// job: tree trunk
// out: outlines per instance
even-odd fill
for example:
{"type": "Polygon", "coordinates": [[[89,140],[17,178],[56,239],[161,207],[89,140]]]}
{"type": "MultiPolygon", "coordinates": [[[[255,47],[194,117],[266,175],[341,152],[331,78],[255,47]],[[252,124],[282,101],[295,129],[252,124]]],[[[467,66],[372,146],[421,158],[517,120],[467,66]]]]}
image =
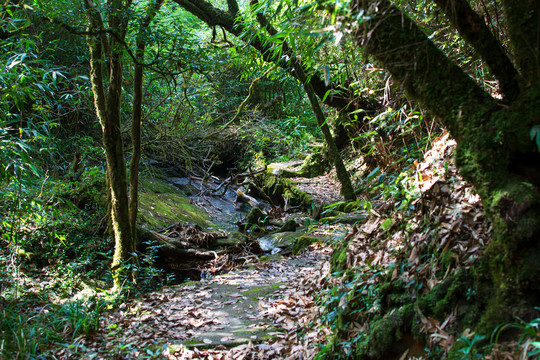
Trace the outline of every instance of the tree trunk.
{"type": "Polygon", "coordinates": [[[137,232],[136,228],[137,224],[138,204],[138,192],[139,166],[141,155],[141,132],[142,102],[143,67],[145,44],[138,41],[136,53],[136,58],[139,63],[135,63],[134,76],[133,103],[131,131],[132,149],[132,156],[130,161],[129,176],[129,216],[134,245],[136,248],[137,240],[137,232]]]}
{"type": "Polygon", "coordinates": [[[356,195],[350,179],[350,177],[344,163],[326,120],[325,116],[319,104],[318,100],[308,79],[302,68],[299,66],[295,68],[298,78],[302,83],[310,102],[313,111],[316,117],[319,126],[323,134],[326,143],[328,147],[329,156],[331,161],[335,166],[337,177],[341,184],[341,194],[345,200],[350,201],[356,200],[356,195]]]}
{"type": "Polygon", "coordinates": [[[131,132],[132,146],[132,157],[130,162],[129,177],[130,188],[129,193],[129,218],[133,240],[133,250],[137,247],[137,229],[138,197],[139,166],[141,155],[141,127],[142,111],[144,63],[146,43],[145,32],[163,4],[164,0],[157,0],[141,23],[137,39],[137,47],[135,53],[134,84],[131,132]]]}
{"type": "MultiPolygon", "coordinates": [[[[540,159],[529,138],[529,131],[540,117],[540,87],[538,81],[538,57],[532,56],[532,50],[522,44],[521,30],[536,29],[539,25],[537,1],[506,0],[504,6],[520,13],[514,17],[519,24],[510,24],[512,45],[516,45],[520,75],[526,78],[516,96],[508,96],[509,105],[500,104],[443,54],[408,17],[385,0],[378,1],[376,8],[370,0],[355,0],[352,6],[353,13],[364,11],[362,23],[356,29],[357,42],[390,72],[395,80],[401,83],[407,93],[440,119],[458,143],[456,159],[463,176],[475,186],[494,225],[494,237],[487,249],[477,272],[478,288],[483,290],[488,303],[482,324],[492,329],[500,320],[519,313],[521,305],[537,304],[540,299],[540,265],[540,246],[537,241],[540,234],[540,196],[538,175],[540,159]],[[527,22],[526,27],[520,27],[525,17],[527,22]]],[[[527,43],[538,40],[538,31],[534,30],[527,43]]],[[[507,12],[506,20],[512,22],[511,12],[507,12]]],[[[478,42],[470,42],[473,47],[480,46],[478,42]]]]}
{"type": "MultiPolygon", "coordinates": [[[[341,155],[333,137],[310,80],[308,79],[301,63],[295,59],[293,54],[287,43],[282,44],[283,53],[287,55],[290,59],[291,66],[293,67],[295,76],[302,84],[310,102],[311,107],[315,115],[318,124],[323,134],[326,143],[328,147],[329,156],[336,169],[336,174],[341,184],[341,194],[345,200],[350,201],[356,200],[356,195],[347,170],[343,162],[341,155]]],[[[277,30],[271,25],[263,14],[260,12],[256,14],[260,25],[272,36],[277,34],[277,30]]],[[[252,5],[256,5],[258,0],[251,0],[252,5]]]]}
{"type": "MultiPolygon", "coordinates": [[[[120,41],[125,35],[121,13],[121,4],[117,1],[113,1],[110,6],[117,11],[111,15],[109,22],[111,28],[118,32],[119,39],[112,37],[108,39],[102,34],[97,36],[89,35],[87,39],[91,57],[91,78],[94,101],[98,118],[103,132],[103,143],[106,155],[108,180],[111,206],[111,221],[115,243],[115,250],[112,264],[114,284],[114,289],[119,289],[128,278],[132,277],[132,267],[135,263],[135,251],[129,217],[128,184],[123,148],[121,129],[122,63],[123,46],[120,41]],[[106,93],[102,66],[105,61],[104,55],[108,55],[108,87],[106,93]]],[[[85,1],[89,23],[89,30],[97,30],[103,27],[100,15],[96,10],[91,0],[85,1]]]]}

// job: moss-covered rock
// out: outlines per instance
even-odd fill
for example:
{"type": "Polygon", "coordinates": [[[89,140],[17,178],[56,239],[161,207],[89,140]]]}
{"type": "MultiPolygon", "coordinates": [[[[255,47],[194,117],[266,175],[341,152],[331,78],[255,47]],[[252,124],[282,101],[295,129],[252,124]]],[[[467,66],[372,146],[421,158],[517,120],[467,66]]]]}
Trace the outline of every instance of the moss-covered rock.
{"type": "Polygon", "coordinates": [[[287,232],[296,231],[297,227],[299,226],[297,222],[293,219],[288,219],[278,231],[279,232],[287,232]]]}
{"type": "Polygon", "coordinates": [[[246,218],[246,225],[244,226],[249,229],[255,225],[260,226],[263,222],[267,217],[267,216],[260,208],[255,206],[250,211],[246,218]]]}
{"type": "Polygon", "coordinates": [[[208,214],[202,209],[192,204],[189,198],[183,195],[173,186],[162,180],[152,179],[154,180],[143,181],[142,191],[139,194],[139,219],[140,223],[150,229],[157,229],[165,227],[175,223],[195,224],[207,229],[214,226],[210,220],[208,214]]]}
{"type": "Polygon", "coordinates": [[[328,160],[320,153],[313,153],[308,156],[304,161],[302,165],[298,171],[298,176],[309,178],[316,177],[324,174],[329,166],[328,160]]]}
{"type": "Polygon", "coordinates": [[[289,179],[285,179],[271,173],[271,172],[267,172],[261,176],[265,177],[262,180],[263,184],[262,191],[276,204],[287,204],[289,207],[294,206],[299,206],[305,209],[309,209],[313,201],[312,197],[308,194],[299,190],[295,185],[295,182],[289,179]]]}
{"type": "Polygon", "coordinates": [[[311,245],[319,240],[315,237],[306,235],[304,235],[295,239],[293,244],[292,251],[293,255],[295,255],[301,252],[311,245]]]}
{"type": "Polygon", "coordinates": [[[331,216],[325,217],[320,219],[320,223],[327,224],[356,224],[362,222],[366,220],[368,214],[365,212],[357,212],[359,213],[347,214],[339,214],[335,216],[331,216]]]}
{"type": "Polygon", "coordinates": [[[293,246],[297,238],[301,236],[301,233],[297,232],[282,232],[278,233],[270,234],[260,238],[257,240],[262,250],[266,252],[270,252],[277,248],[281,249],[282,252],[292,252],[293,246]]]}
{"type": "Polygon", "coordinates": [[[315,152],[307,156],[302,163],[297,162],[277,163],[268,165],[268,171],[272,174],[284,178],[300,177],[311,178],[319,176],[324,174],[329,166],[328,160],[321,152],[315,152]],[[301,164],[301,167],[297,167],[301,164]]]}
{"type": "Polygon", "coordinates": [[[214,244],[213,247],[216,248],[224,248],[238,245],[246,242],[248,237],[244,234],[240,232],[234,231],[229,234],[226,238],[220,238],[216,239],[214,244]]]}

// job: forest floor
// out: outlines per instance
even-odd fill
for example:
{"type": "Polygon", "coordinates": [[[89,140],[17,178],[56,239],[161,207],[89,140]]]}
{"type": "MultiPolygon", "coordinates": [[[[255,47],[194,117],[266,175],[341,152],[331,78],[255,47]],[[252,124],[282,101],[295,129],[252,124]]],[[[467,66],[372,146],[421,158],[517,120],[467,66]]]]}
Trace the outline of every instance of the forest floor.
{"type": "Polygon", "coordinates": [[[118,310],[102,318],[100,334],[90,342],[85,344],[85,358],[99,359],[121,358],[126,359],[155,358],[178,359],[240,359],[247,358],[270,359],[312,359],[318,350],[316,344],[325,334],[323,329],[311,326],[319,321],[320,309],[314,303],[314,292],[324,280],[328,272],[330,249],[319,244],[315,244],[299,255],[260,263],[207,279],[175,286],[168,286],[122,305],[118,310]]]}
{"type": "MultiPolygon", "coordinates": [[[[312,359],[332,334],[324,320],[324,313],[320,299],[322,289],[334,287],[340,290],[340,300],[347,299],[348,286],[342,283],[346,279],[330,276],[330,255],[338,243],[346,244],[342,266],[355,269],[359,284],[369,283],[370,288],[379,289],[387,279],[383,274],[391,274],[391,281],[414,285],[404,288],[414,296],[422,296],[454,274],[473,265],[489,239],[490,225],[485,220],[480,200],[460,177],[449,157],[455,146],[446,135],[435,140],[433,148],[425,156],[424,162],[415,165],[416,176],[404,178],[401,191],[407,191],[412,203],[419,208],[413,213],[387,201],[373,202],[374,207],[364,213],[362,220],[356,220],[354,225],[323,225],[323,220],[309,231],[314,235],[325,235],[330,240],[327,244],[315,243],[297,256],[272,255],[249,261],[227,273],[160,289],[129,301],[102,317],[97,336],[81,341],[65,351],[62,358],[75,358],[83,353],[87,359],[134,359],[149,358],[172,359],[312,359]],[[403,267],[391,267],[402,260],[403,267]],[[432,248],[437,249],[433,255],[429,255],[432,248]]],[[[422,321],[420,330],[428,339],[420,351],[437,347],[448,350],[456,340],[454,325],[459,314],[454,311],[439,319],[417,314],[422,321]]],[[[327,174],[315,179],[298,179],[301,190],[310,193],[316,202],[331,203],[340,200],[337,183],[327,174]]],[[[351,336],[369,327],[369,318],[359,318],[343,331],[351,336]]],[[[407,358],[408,348],[401,351],[395,358],[407,358]]]]}

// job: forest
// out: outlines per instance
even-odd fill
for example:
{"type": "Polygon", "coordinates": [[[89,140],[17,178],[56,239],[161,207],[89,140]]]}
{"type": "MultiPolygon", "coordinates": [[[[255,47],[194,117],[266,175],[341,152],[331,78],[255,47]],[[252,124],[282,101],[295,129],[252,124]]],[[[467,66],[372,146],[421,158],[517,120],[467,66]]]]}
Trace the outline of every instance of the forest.
{"type": "Polygon", "coordinates": [[[0,359],[481,359],[540,359],[540,0],[0,0],[0,359]]]}

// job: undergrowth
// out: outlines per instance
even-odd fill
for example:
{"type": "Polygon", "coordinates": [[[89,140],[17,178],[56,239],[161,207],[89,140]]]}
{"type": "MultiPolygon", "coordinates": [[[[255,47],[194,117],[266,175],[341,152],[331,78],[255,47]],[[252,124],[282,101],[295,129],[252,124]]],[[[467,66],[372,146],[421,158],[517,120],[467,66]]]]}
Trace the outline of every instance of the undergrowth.
{"type": "Polygon", "coordinates": [[[116,306],[129,294],[156,289],[169,279],[155,265],[158,244],[145,243],[145,252],[140,256],[139,282],[137,288],[124,288],[121,296],[112,299],[106,292],[111,283],[110,265],[112,257],[113,242],[108,233],[108,222],[106,214],[106,199],[103,195],[105,185],[103,167],[88,167],[77,182],[60,178],[48,178],[42,179],[30,176],[18,179],[11,179],[2,190],[4,195],[0,200],[0,208],[4,209],[0,216],[0,333],[0,358],[13,359],[37,359],[61,357],[64,350],[76,353],[84,345],[84,338],[91,337],[97,332],[101,315],[105,309],[116,306]]]}
{"type": "Polygon", "coordinates": [[[332,258],[332,272],[327,281],[327,289],[321,293],[318,301],[324,310],[323,318],[333,335],[320,346],[319,359],[387,359],[391,358],[460,359],[493,359],[500,355],[533,357],[538,355],[538,319],[532,317],[509,324],[503,324],[492,333],[475,332],[483,307],[490,295],[482,292],[472,272],[491,236],[491,226],[485,217],[480,199],[460,177],[453,161],[455,142],[448,138],[448,134],[434,134],[426,131],[424,122],[418,117],[414,125],[397,130],[395,118],[390,129],[383,122],[386,116],[396,117],[401,112],[388,111],[376,121],[383,121],[371,134],[366,132],[363,137],[373,136],[364,146],[366,155],[356,177],[356,183],[362,198],[354,203],[339,203],[328,206],[325,211],[345,211],[364,210],[370,214],[365,223],[353,229],[343,242],[336,244],[332,258]],[[386,130],[386,136],[392,135],[393,141],[377,142],[377,137],[386,130]],[[504,341],[498,342],[499,333],[505,333],[504,341]]]}

